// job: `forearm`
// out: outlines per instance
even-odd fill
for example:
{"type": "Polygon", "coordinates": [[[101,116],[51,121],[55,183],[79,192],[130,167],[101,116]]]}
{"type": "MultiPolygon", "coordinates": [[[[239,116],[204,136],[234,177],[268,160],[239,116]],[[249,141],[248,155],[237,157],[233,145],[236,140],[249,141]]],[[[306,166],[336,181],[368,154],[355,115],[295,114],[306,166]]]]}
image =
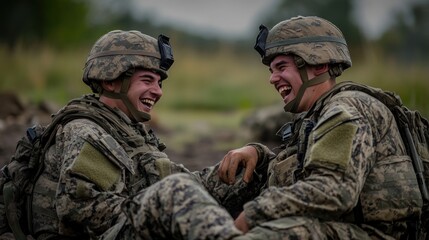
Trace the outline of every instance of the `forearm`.
{"type": "Polygon", "coordinates": [[[254,226],[258,223],[274,219],[291,216],[304,216],[325,219],[335,219],[344,213],[352,209],[358,196],[357,186],[353,179],[333,174],[331,170],[324,169],[304,181],[300,181],[295,184],[288,187],[273,187],[269,188],[263,192],[254,200],[246,204],[244,207],[246,218],[250,226],[254,226]]]}
{"type": "Polygon", "coordinates": [[[255,170],[259,175],[263,175],[266,176],[267,174],[269,162],[276,157],[275,153],[271,151],[268,147],[260,143],[249,143],[245,146],[251,146],[255,148],[258,154],[258,161],[255,170]]]}

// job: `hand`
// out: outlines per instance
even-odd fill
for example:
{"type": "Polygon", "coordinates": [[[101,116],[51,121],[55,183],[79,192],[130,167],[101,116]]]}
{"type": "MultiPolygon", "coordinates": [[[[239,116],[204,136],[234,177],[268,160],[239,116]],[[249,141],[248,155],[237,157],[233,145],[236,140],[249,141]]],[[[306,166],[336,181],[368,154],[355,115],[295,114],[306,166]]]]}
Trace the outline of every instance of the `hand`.
{"type": "Polygon", "coordinates": [[[239,216],[235,219],[234,224],[236,227],[237,228],[244,233],[247,233],[249,231],[249,227],[246,221],[245,214],[244,212],[241,212],[239,216]]]}
{"type": "Polygon", "coordinates": [[[228,184],[232,184],[235,182],[235,178],[238,166],[240,165],[245,168],[245,172],[243,177],[243,181],[247,183],[251,180],[252,176],[257,164],[258,158],[258,154],[256,148],[252,146],[246,146],[241,148],[229,151],[224,157],[221,161],[218,171],[219,178],[224,182],[228,184]]]}

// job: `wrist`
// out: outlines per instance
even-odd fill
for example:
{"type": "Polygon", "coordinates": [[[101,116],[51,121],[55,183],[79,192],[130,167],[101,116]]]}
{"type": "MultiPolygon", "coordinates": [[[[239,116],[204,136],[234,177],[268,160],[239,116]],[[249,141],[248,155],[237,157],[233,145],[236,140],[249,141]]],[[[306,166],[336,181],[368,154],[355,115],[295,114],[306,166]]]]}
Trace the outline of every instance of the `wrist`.
{"type": "Polygon", "coordinates": [[[266,146],[260,143],[252,143],[254,142],[246,144],[246,146],[250,146],[255,148],[256,150],[258,159],[257,160],[257,164],[255,168],[255,171],[258,173],[265,173],[267,169],[268,164],[272,157],[275,157],[275,154],[266,146]]]}

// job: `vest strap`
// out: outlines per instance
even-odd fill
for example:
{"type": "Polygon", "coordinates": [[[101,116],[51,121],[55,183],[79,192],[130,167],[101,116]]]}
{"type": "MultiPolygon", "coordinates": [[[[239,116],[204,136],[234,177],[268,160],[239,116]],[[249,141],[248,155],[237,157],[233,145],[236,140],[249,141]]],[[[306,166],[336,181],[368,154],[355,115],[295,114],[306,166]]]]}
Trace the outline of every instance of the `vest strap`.
{"type": "Polygon", "coordinates": [[[5,183],[3,190],[5,204],[6,214],[7,219],[14,236],[17,240],[25,240],[27,239],[20,225],[19,220],[17,213],[18,210],[16,204],[15,188],[13,185],[12,181],[8,181],[10,182],[5,183]]]}

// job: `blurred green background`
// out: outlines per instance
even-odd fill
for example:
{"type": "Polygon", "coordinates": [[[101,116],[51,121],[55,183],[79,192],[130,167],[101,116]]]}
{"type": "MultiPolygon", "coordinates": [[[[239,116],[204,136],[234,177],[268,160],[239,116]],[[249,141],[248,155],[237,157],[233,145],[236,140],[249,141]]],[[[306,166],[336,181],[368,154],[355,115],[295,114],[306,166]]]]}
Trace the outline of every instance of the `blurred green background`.
{"type": "MultiPolygon", "coordinates": [[[[153,36],[164,34],[170,36],[173,47],[175,62],[164,85],[164,95],[154,111],[163,124],[187,125],[190,119],[206,119],[211,124],[230,125],[234,128],[245,114],[253,110],[281,102],[279,95],[268,82],[269,71],[260,62],[258,54],[252,49],[259,24],[263,23],[270,28],[279,21],[298,15],[315,15],[323,17],[335,23],[343,32],[349,44],[353,61],[353,67],[345,72],[339,80],[351,80],[397,92],[410,108],[420,110],[425,117],[429,116],[429,103],[428,99],[429,87],[428,75],[429,31],[429,1],[409,1],[407,15],[402,12],[395,12],[390,15],[391,24],[375,37],[369,37],[363,32],[359,18],[353,15],[357,0],[303,0],[299,1],[285,0],[272,1],[272,5],[269,10],[255,17],[254,33],[234,38],[193,32],[191,27],[187,29],[167,24],[160,24],[153,21],[154,13],[136,17],[133,8],[137,1],[127,0],[120,1],[46,0],[33,1],[25,0],[3,1],[0,13],[0,70],[1,74],[0,91],[13,91],[29,102],[52,101],[60,105],[90,90],[81,81],[82,71],[86,57],[92,45],[102,34],[114,29],[136,29],[153,36]]],[[[241,10],[246,11],[245,1],[241,10]]],[[[242,11],[237,11],[238,20],[242,11]]],[[[375,2],[379,0],[361,2],[375,2]]]]}

